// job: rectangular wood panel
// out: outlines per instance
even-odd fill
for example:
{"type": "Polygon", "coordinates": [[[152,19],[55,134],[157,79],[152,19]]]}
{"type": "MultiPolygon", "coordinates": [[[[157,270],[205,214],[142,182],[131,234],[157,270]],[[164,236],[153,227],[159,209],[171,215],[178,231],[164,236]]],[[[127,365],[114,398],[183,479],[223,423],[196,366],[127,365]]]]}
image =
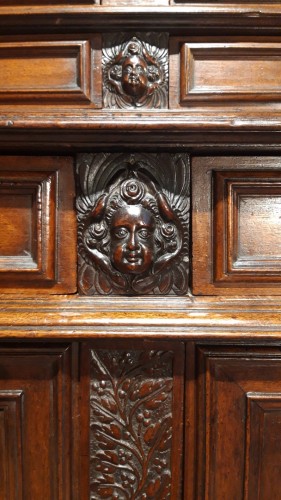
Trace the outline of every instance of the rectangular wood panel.
{"type": "Polygon", "coordinates": [[[234,103],[240,103],[257,106],[258,102],[281,101],[281,92],[280,88],[281,76],[281,43],[244,42],[240,41],[222,42],[212,39],[201,41],[193,39],[187,40],[183,38],[174,40],[171,52],[178,55],[174,55],[174,70],[171,74],[171,107],[194,106],[200,103],[204,105],[234,103]]]}
{"type": "Polygon", "coordinates": [[[280,295],[281,271],[281,178],[280,170],[281,159],[277,157],[199,157],[193,159],[193,275],[193,294],[233,295],[241,293],[248,294],[269,294],[280,295]]]}
{"type": "Polygon", "coordinates": [[[83,391],[81,404],[85,411],[81,414],[82,442],[82,494],[83,498],[166,498],[181,498],[182,425],[183,393],[183,344],[170,342],[117,341],[105,343],[105,342],[84,343],[81,363],[83,391]]]}
{"type": "Polygon", "coordinates": [[[0,291],[13,293],[19,289],[32,291],[37,293],[39,288],[42,292],[52,293],[76,291],[76,223],[73,205],[74,193],[74,182],[72,168],[72,159],[67,157],[7,157],[0,157],[0,291]]]}
{"type": "Polygon", "coordinates": [[[0,390],[0,498],[4,500],[23,500],[22,482],[23,478],[22,463],[22,446],[23,430],[24,394],[22,390],[0,390]]]}
{"type": "Polygon", "coordinates": [[[208,498],[208,500],[216,500],[220,498],[254,500],[279,500],[281,483],[280,465],[281,461],[280,430],[281,364],[280,349],[251,347],[246,348],[202,346],[197,348],[197,393],[199,405],[197,418],[198,426],[198,498],[208,498]]]}
{"type": "Polygon", "coordinates": [[[67,500],[71,497],[70,462],[71,385],[70,380],[71,359],[69,346],[61,344],[54,346],[39,345],[35,346],[30,344],[25,347],[16,344],[1,347],[0,354],[0,440],[5,441],[4,447],[0,444],[0,453],[3,448],[10,462],[6,462],[6,478],[4,482],[0,478],[0,492],[4,492],[5,484],[11,489],[5,490],[11,492],[11,496],[1,498],[12,500],[26,499],[67,500]],[[5,424],[1,426],[1,412],[4,408],[6,413],[5,424]],[[21,465],[23,472],[23,481],[21,481],[21,465]]]}
{"type": "Polygon", "coordinates": [[[4,40],[0,41],[0,62],[1,66],[0,83],[0,103],[5,104],[15,102],[19,104],[50,104],[54,102],[62,104],[78,103],[99,106],[101,98],[100,75],[97,70],[94,75],[93,65],[99,66],[98,62],[100,42],[98,36],[84,36],[79,39],[75,36],[71,37],[51,37],[44,39],[30,37],[20,40],[8,42],[4,40]]]}

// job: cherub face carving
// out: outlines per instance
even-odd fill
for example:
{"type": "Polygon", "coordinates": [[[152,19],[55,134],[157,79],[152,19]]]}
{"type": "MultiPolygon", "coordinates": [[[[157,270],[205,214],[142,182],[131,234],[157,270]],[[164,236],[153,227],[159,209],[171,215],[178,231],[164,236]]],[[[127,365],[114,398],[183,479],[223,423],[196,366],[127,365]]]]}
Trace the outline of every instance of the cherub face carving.
{"type": "Polygon", "coordinates": [[[159,108],[166,107],[168,92],[168,55],[166,49],[158,49],[154,46],[133,36],[131,39],[113,49],[108,49],[104,48],[103,52],[104,98],[104,103],[105,107],[115,107],[119,108],[138,107],[159,108]]]}
{"type": "Polygon", "coordinates": [[[111,239],[111,261],[114,267],[122,273],[128,274],[142,274],[148,272],[152,265],[154,257],[154,240],[155,222],[151,213],[140,205],[135,206],[133,205],[118,209],[112,217],[110,229],[111,239]]]}
{"type": "Polygon", "coordinates": [[[132,55],[125,59],[122,66],[122,79],[121,81],[124,92],[134,98],[139,98],[143,96],[147,91],[148,84],[147,71],[147,64],[144,59],[136,55],[132,55]]]}

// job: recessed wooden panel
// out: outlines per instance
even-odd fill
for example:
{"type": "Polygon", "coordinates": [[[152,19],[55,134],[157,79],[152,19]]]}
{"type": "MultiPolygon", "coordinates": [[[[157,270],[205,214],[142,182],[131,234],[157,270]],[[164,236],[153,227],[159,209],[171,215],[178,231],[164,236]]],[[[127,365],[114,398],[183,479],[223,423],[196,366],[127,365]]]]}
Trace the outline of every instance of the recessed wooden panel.
{"type": "Polygon", "coordinates": [[[23,496],[22,485],[22,449],[23,411],[24,393],[20,390],[0,390],[0,499],[22,500],[23,496]]]}
{"type": "Polygon", "coordinates": [[[181,498],[182,425],[183,393],[183,344],[166,342],[141,342],[131,341],[100,343],[84,343],[81,366],[82,370],[83,392],[81,406],[88,409],[81,422],[82,428],[82,473],[83,483],[82,498],[88,498],[181,498]]]}
{"type": "Polygon", "coordinates": [[[99,67],[98,61],[100,44],[98,36],[84,36],[79,39],[74,36],[70,39],[66,37],[56,39],[52,38],[44,40],[33,37],[27,37],[27,39],[8,42],[0,40],[0,62],[1,66],[0,85],[0,103],[7,104],[13,102],[21,104],[29,103],[33,105],[51,104],[55,102],[63,104],[72,103],[79,103],[99,107],[101,98],[100,77],[98,70],[94,71],[94,66],[99,67]]]}
{"type": "Polygon", "coordinates": [[[180,39],[173,42],[171,52],[179,56],[174,55],[175,63],[174,71],[171,72],[171,106],[176,107],[197,105],[201,102],[205,104],[223,104],[227,102],[257,105],[257,101],[270,101],[281,102],[281,92],[279,83],[281,78],[281,43],[242,42],[238,41],[220,43],[212,39],[203,41],[180,39]]]}
{"type": "Polygon", "coordinates": [[[281,272],[281,159],[272,157],[222,157],[204,158],[194,158],[193,165],[193,290],[194,294],[237,294],[241,293],[252,294],[281,294],[281,272]]]}
{"type": "Polygon", "coordinates": [[[75,216],[73,208],[74,190],[74,184],[71,158],[45,157],[1,157],[0,162],[0,291],[13,292],[20,288],[53,293],[72,291],[76,290],[76,233],[75,216]]]}
{"type": "Polygon", "coordinates": [[[246,463],[247,467],[245,481],[245,496],[246,500],[255,500],[258,498],[265,499],[269,498],[277,499],[280,494],[281,478],[281,455],[280,451],[281,447],[281,394],[261,393],[255,392],[247,394],[247,448],[246,463]]]}
{"type": "Polygon", "coordinates": [[[253,500],[258,498],[262,500],[280,500],[281,478],[280,470],[281,456],[280,433],[281,363],[280,348],[272,349],[221,347],[202,347],[197,350],[198,381],[197,388],[199,402],[197,420],[199,428],[198,441],[198,498],[207,498],[213,500],[220,498],[253,500]]]}
{"type": "MultiPolygon", "coordinates": [[[[5,425],[0,432],[13,454],[9,457],[10,463],[17,450],[22,452],[23,482],[19,481],[21,456],[19,452],[9,471],[10,480],[17,475],[17,483],[13,486],[18,489],[16,496],[0,497],[10,499],[27,499],[66,500],[71,498],[70,487],[70,424],[71,418],[70,407],[70,348],[66,345],[60,345],[49,347],[45,345],[35,347],[31,345],[25,348],[15,345],[4,347],[0,351],[0,411],[5,406],[6,410],[5,425]],[[22,401],[20,413],[19,405],[19,397],[22,401]]],[[[3,491],[1,483],[0,492],[3,491]]]]}

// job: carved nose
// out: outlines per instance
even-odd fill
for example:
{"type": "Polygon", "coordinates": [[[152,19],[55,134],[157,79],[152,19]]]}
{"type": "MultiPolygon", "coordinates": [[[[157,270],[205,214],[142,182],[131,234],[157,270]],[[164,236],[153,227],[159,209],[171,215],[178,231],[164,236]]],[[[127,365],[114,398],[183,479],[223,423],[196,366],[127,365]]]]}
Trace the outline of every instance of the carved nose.
{"type": "Polygon", "coordinates": [[[128,249],[131,250],[135,250],[138,246],[137,238],[135,232],[132,232],[130,235],[127,245],[128,249]]]}

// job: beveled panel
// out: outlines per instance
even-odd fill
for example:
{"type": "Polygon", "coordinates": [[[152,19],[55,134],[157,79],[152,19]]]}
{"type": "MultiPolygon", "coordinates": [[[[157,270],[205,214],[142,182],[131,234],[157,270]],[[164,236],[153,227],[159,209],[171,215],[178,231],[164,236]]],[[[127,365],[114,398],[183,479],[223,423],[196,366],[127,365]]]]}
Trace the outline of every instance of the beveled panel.
{"type": "Polygon", "coordinates": [[[7,104],[13,102],[20,104],[50,104],[54,102],[64,104],[71,104],[80,103],[100,107],[101,103],[100,75],[97,70],[94,76],[93,65],[98,65],[98,61],[100,40],[98,36],[83,35],[80,40],[75,36],[71,37],[50,37],[46,39],[27,37],[25,39],[7,42],[3,38],[0,42],[0,58],[1,66],[0,89],[0,104],[7,104]]]}
{"type": "Polygon", "coordinates": [[[279,500],[281,483],[280,466],[281,460],[280,435],[281,362],[280,348],[257,348],[248,346],[247,348],[201,346],[197,348],[197,379],[198,412],[197,417],[198,429],[198,497],[213,500],[220,498],[253,500],[259,498],[259,500],[279,500]]]}
{"type": "Polygon", "coordinates": [[[12,453],[9,459],[13,463],[9,472],[11,481],[19,471],[22,456],[23,480],[21,484],[19,475],[13,489],[17,488],[16,496],[0,497],[13,500],[26,499],[65,500],[71,499],[70,460],[70,443],[71,401],[70,378],[71,361],[69,346],[60,344],[53,346],[39,346],[29,345],[25,347],[14,344],[0,348],[0,412],[5,405],[6,413],[5,433],[2,432],[12,453]],[[19,452],[15,458],[16,451],[19,452]]]}
{"type": "Polygon", "coordinates": [[[247,393],[247,447],[246,464],[248,467],[246,472],[245,487],[245,500],[268,499],[277,499],[280,494],[281,480],[281,459],[280,447],[281,425],[281,393],[247,393]]]}
{"type": "Polygon", "coordinates": [[[84,344],[81,364],[83,375],[83,391],[81,404],[82,408],[89,408],[82,421],[82,458],[83,498],[168,498],[181,498],[182,427],[183,393],[183,344],[168,342],[117,341],[105,343],[96,342],[84,344]]]}
{"type": "Polygon", "coordinates": [[[22,500],[23,496],[22,485],[22,441],[23,419],[23,411],[24,393],[20,390],[0,390],[0,499],[22,500]]]}
{"type": "Polygon", "coordinates": [[[0,157],[0,291],[13,292],[20,288],[24,289],[28,288],[32,291],[38,291],[38,287],[43,291],[51,293],[73,291],[76,287],[75,219],[73,210],[74,184],[71,158],[45,157],[0,157]],[[66,224],[63,232],[61,224],[66,224]]]}
{"type": "Polygon", "coordinates": [[[252,294],[280,294],[281,267],[281,188],[280,159],[275,157],[203,157],[193,159],[193,293],[198,294],[233,295],[241,293],[252,294]]]}
{"type": "Polygon", "coordinates": [[[177,39],[173,44],[172,53],[177,53],[179,60],[175,62],[175,71],[171,72],[171,106],[176,107],[198,105],[201,101],[204,105],[213,104],[240,103],[257,106],[257,101],[270,101],[281,102],[280,82],[281,78],[281,43],[270,43],[234,41],[221,43],[211,38],[202,42],[197,39],[177,39]]]}

